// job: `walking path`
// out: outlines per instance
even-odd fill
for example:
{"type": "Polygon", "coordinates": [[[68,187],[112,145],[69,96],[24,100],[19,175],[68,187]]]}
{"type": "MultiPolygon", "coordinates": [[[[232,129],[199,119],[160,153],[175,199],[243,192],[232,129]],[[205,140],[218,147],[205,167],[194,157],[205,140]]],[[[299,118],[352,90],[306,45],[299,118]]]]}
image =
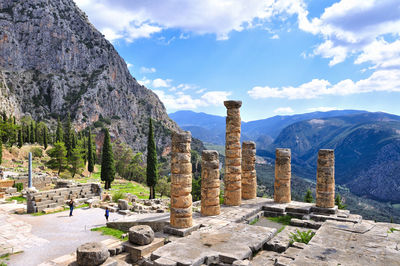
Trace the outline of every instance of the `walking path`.
{"type": "MultiPolygon", "coordinates": [[[[60,256],[75,251],[78,246],[84,243],[94,241],[101,241],[111,237],[101,235],[101,233],[89,231],[93,227],[105,226],[104,210],[97,208],[94,209],[84,208],[74,210],[73,216],[69,218],[69,211],[40,216],[7,214],[0,204],[0,243],[6,243],[6,247],[9,251],[24,251],[19,254],[12,255],[7,263],[9,265],[23,266],[38,265],[43,262],[60,256]]],[[[110,219],[111,220],[124,218],[121,215],[112,213],[110,219]]]]}

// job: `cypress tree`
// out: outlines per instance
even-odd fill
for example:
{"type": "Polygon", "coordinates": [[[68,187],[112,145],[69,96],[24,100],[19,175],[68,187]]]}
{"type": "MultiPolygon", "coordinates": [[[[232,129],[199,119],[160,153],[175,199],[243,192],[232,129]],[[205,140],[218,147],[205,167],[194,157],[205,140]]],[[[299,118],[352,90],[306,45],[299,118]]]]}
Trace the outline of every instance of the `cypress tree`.
{"type": "Polygon", "coordinates": [[[48,146],[48,142],[47,137],[48,139],[47,134],[47,126],[44,126],[43,129],[43,141],[44,149],[46,150],[48,146]]]}
{"type": "Polygon", "coordinates": [[[30,134],[29,141],[32,145],[35,141],[35,134],[34,127],[34,123],[32,120],[30,128],[30,134]]]}
{"type": "Polygon", "coordinates": [[[20,149],[23,145],[22,130],[23,129],[19,129],[18,134],[18,146],[20,149]]]}
{"type": "Polygon", "coordinates": [[[56,134],[56,138],[55,142],[62,142],[63,140],[63,131],[61,123],[59,118],[58,117],[57,125],[56,134]]]}
{"type": "Polygon", "coordinates": [[[314,199],[313,198],[312,193],[310,189],[308,189],[304,197],[304,202],[311,203],[312,203],[314,199]]]}
{"type": "Polygon", "coordinates": [[[72,145],[71,126],[71,122],[70,113],[68,113],[67,118],[66,124],[65,127],[65,131],[64,140],[65,146],[67,150],[67,158],[70,158],[72,150],[72,145]]]}
{"type": "Polygon", "coordinates": [[[91,174],[94,170],[94,158],[93,153],[92,140],[91,131],[89,127],[88,146],[87,154],[88,166],[88,170],[91,174]]]}
{"type": "Polygon", "coordinates": [[[35,138],[34,142],[38,143],[40,138],[38,133],[39,127],[38,128],[38,123],[36,123],[35,126],[35,138]]]}
{"type": "Polygon", "coordinates": [[[2,140],[0,137],[0,165],[2,162],[2,140]]]}
{"type": "Polygon", "coordinates": [[[155,186],[157,183],[158,172],[157,171],[157,160],[156,145],[154,139],[154,134],[152,122],[152,120],[150,117],[149,122],[148,142],[147,145],[147,159],[146,178],[146,182],[150,189],[150,192],[149,199],[154,199],[155,197],[155,186]]]}
{"type": "Polygon", "coordinates": [[[105,189],[107,189],[111,188],[111,183],[114,179],[115,173],[115,164],[113,156],[112,146],[110,141],[110,137],[108,129],[104,129],[105,133],[105,134],[102,151],[102,155],[101,174],[101,180],[106,182],[105,183],[105,189]]]}

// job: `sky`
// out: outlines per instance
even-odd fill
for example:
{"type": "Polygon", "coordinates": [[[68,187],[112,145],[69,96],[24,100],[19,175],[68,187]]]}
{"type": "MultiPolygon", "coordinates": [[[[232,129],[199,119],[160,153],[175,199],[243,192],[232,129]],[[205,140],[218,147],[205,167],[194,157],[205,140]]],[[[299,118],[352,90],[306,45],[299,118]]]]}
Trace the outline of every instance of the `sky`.
{"type": "Polygon", "coordinates": [[[223,100],[242,100],[241,115],[243,121],[250,121],[280,115],[286,115],[319,111],[350,109],[387,112],[400,115],[400,0],[225,0],[75,0],[76,4],[87,14],[90,21],[113,45],[126,62],[131,74],[142,84],[156,93],[170,113],[180,110],[190,110],[224,116],[226,112],[223,100]]]}

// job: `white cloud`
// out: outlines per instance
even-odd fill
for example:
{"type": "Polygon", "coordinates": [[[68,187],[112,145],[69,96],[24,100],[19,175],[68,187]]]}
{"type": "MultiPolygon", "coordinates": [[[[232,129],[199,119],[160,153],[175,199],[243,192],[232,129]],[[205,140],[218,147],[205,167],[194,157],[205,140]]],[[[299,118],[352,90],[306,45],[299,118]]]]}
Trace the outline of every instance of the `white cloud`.
{"type": "MultiPolygon", "coordinates": [[[[332,66],[342,62],[351,55],[364,54],[364,58],[368,58],[368,54],[371,50],[371,45],[379,49],[385,49],[383,46],[394,48],[396,42],[383,45],[382,38],[389,34],[398,39],[400,35],[400,8],[398,0],[342,0],[325,9],[323,14],[318,18],[314,18],[310,21],[305,17],[299,16],[299,28],[313,34],[321,34],[325,41],[314,50],[313,54],[332,59],[329,63],[332,66]]],[[[356,58],[356,63],[365,60],[376,64],[378,67],[382,65],[381,62],[375,62],[372,60],[356,58]]],[[[392,62],[398,66],[398,62],[392,62]]]]}
{"type": "Polygon", "coordinates": [[[280,39],[279,35],[275,34],[269,39],[280,39]]]}
{"type": "Polygon", "coordinates": [[[152,81],[152,87],[154,88],[167,87],[171,87],[171,84],[172,80],[170,79],[164,79],[158,78],[152,81]]]}
{"type": "Polygon", "coordinates": [[[307,13],[305,6],[302,0],[282,0],[278,1],[270,0],[249,0],[245,1],[229,0],[193,0],[189,1],[185,0],[155,0],[151,1],[139,0],[135,1],[119,0],[75,0],[78,6],[87,13],[89,18],[94,25],[111,41],[122,38],[129,42],[139,38],[148,37],[163,30],[172,28],[182,30],[179,38],[184,39],[189,36],[189,32],[197,34],[215,34],[218,40],[223,40],[228,39],[229,33],[233,31],[240,31],[262,25],[265,22],[270,20],[274,16],[278,16],[284,13],[292,15],[302,12],[302,17],[306,17],[307,13]]]}
{"type": "Polygon", "coordinates": [[[333,85],[327,80],[314,79],[297,87],[287,86],[289,87],[273,88],[268,86],[264,87],[257,86],[248,91],[248,93],[253,99],[274,98],[303,99],[310,99],[328,95],[346,95],[364,93],[381,91],[390,92],[400,92],[400,69],[388,69],[386,70],[376,70],[370,77],[354,82],[349,79],[343,80],[333,85]]]}
{"type": "Polygon", "coordinates": [[[200,107],[215,106],[221,105],[227,98],[232,92],[220,91],[211,91],[204,94],[199,98],[194,98],[190,95],[188,95],[183,92],[178,92],[174,94],[176,95],[171,94],[167,94],[161,90],[153,90],[159,97],[166,107],[166,108],[171,110],[188,109],[194,110],[200,107]]]}
{"type": "Polygon", "coordinates": [[[134,67],[133,66],[131,63],[127,62],[126,63],[128,68],[134,67]]]}
{"type": "Polygon", "coordinates": [[[308,108],[307,110],[311,112],[316,112],[318,111],[323,112],[327,112],[329,111],[340,110],[336,107],[328,107],[322,106],[320,107],[316,107],[308,108]]]}
{"type": "Polygon", "coordinates": [[[400,67],[400,40],[395,41],[391,43],[386,42],[384,39],[380,39],[373,42],[364,48],[362,53],[357,58],[355,62],[357,64],[365,63],[366,62],[370,62],[375,65],[375,68],[379,67],[380,68],[400,67]]]}
{"type": "Polygon", "coordinates": [[[285,114],[292,113],[295,111],[290,107],[281,107],[276,109],[275,108],[274,113],[285,114]]]}
{"type": "Polygon", "coordinates": [[[156,68],[152,67],[149,68],[145,67],[141,67],[140,70],[141,73],[154,73],[156,72],[156,68]]]}
{"type": "Polygon", "coordinates": [[[147,86],[151,85],[152,81],[149,79],[145,77],[142,78],[144,79],[138,80],[137,80],[140,85],[147,86]]]}
{"type": "Polygon", "coordinates": [[[197,85],[187,84],[180,84],[176,87],[179,89],[183,91],[190,90],[198,88],[198,86],[197,85]]]}

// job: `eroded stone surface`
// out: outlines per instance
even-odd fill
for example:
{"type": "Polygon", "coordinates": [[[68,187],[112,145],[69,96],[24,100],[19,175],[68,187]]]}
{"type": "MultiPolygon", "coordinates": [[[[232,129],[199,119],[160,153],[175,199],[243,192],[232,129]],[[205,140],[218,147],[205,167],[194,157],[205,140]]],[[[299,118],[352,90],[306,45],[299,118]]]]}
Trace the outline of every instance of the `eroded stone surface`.
{"type": "Polygon", "coordinates": [[[202,160],[201,167],[202,165],[201,174],[201,214],[206,216],[219,215],[220,213],[220,208],[219,197],[220,191],[219,168],[219,155],[217,151],[213,150],[204,150],[202,153],[202,160]]]}
{"type": "Polygon", "coordinates": [[[200,265],[207,261],[213,261],[213,263],[224,263],[231,264],[237,260],[243,260],[251,257],[253,252],[260,250],[265,242],[272,238],[277,229],[253,226],[245,224],[240,224],[232,223],[219,229],[205,229],[194,232],[189,236],[184,238],[179,239],[153,252],[152,256],[152,260],[163,258],[176,262],[180,265],[200,265]]]}
{"type": "Polygon", "coordinates": [[[241,196],[241,149],[240,139],[241,129],[241,122],[240,111],[241,101],[225,101],[224,104],[227,109],[226,126],[225,165],[225,171],[224,182],[225,186],[224,199],[224,204],[231,206],[239,206],[241,203],[242,194],[241,196]]]}
{"type": "Polygon", "coordinates": [[[96,266],[101,264],[107,260],[110,254],[106,246],[103,244],[99,242],[91,242],[82,245],[78,247],[76,252],[77,258],[77,264],[83,266],[96,266]]]}
{"type": "Polygon", "coordinates": [[[289,203],[291,200],[291,149],[282,149],[278,148],[280,149],[276,149],[275,173],[274,192],[274,201],[277,203],[289,203]]]}
{"type": "Polygon", "coordinates": [[[150,226],[146,225],[136,225],[138,226],[134,226],[129,229],[129,241],[134,244],[141,245],[146,245],[151,243],[154,239],[154,232],[150,226]]]}
{"type": "Polygon", "coordinates": [[[192,226],[192,197],[191,193],[192,189],[192,170],[190,150],[191,136],[190,132],[173,132],[172,135],[171,171],[171,208],[170,223],[172,227],[179,228],[187,228],[192,226]]]}
{"type": "Polygon", "coordinates": [[[256,146],[255,142],[251,141],[247,141],[242,143],[242,174],[241,178],[242,186],[242,199],[251,199],[256,198],[257,194],[257,177],[255,168],[256,154],[256,146]]]}

